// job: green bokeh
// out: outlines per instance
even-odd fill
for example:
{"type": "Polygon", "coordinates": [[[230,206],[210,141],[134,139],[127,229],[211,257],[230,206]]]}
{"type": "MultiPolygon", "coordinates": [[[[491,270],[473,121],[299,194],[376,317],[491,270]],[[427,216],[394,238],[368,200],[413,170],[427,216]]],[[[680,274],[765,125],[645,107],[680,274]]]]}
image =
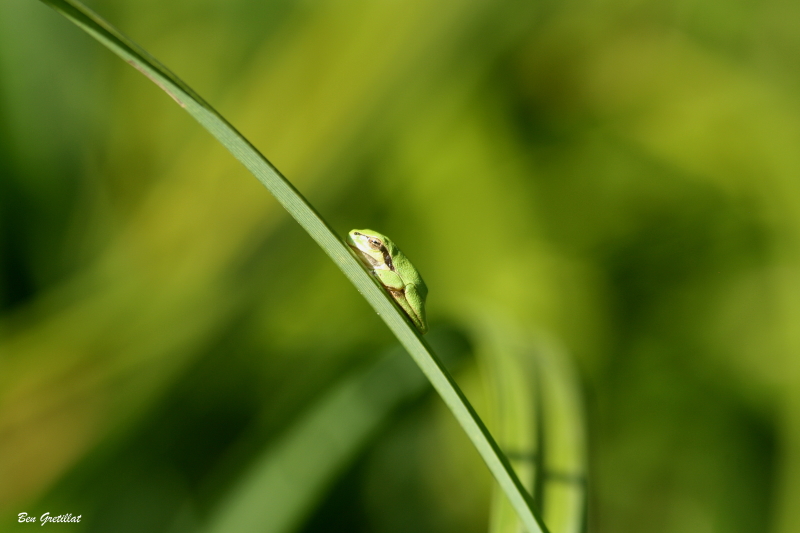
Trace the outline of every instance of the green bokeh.
{"type": "MultiPolygon", "coordinates": [[[[474,318],[484,311],[555,339],[572,354],[583,382],[589,423],[590,532],[795,532],[800,530],[800,73],[800,7],[784,2],[493,2],[487,1],[149,2],[93,2],[91,6],[181,76],[253,142],[342,234],[353,227],[371,227],[392,237],[422,272],[430,289],[428,315],[433,327],[447,325],[479,344],[474,318]]],[[[0,532],[33,527],[16,523],[17,512],[84,514],[72,531],[194,531],[258,456],[334,385],[393,343],[389,332],[327,258],[250,175],[157,87],[41,3],[9,0],[0,7],[0,532]]],[[[430,395],[398,411],[307,517],[305,531],[486,532],[491,483],[479,459],[437,398],[430,395]]],[[[481,367],[467,364],[457,378],[482,411],[481,367]]]]}

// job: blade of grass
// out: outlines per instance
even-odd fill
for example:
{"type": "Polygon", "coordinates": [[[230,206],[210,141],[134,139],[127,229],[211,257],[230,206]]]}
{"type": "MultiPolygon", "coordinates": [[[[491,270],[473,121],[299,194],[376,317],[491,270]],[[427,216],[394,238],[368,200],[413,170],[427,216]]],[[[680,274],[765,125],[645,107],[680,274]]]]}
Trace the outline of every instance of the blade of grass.
{"type": "MultiPolygon", "coordinates": [[[[531,491],[538,508],[552,533],[580,533],[586,529],[586,448],[582,404],[575,375],[563,350],[539,335],[533,338],[512,327],[512,319],[498,320],[497,313],[476,319],[472,330],[477,332],[479,344],[477,354],[485,373],[493,405],[491,427],[526,487],[531,491]]],[[[507,501],[495,490],[489,529],[490,533],[517,533],[522,526],[507,501]]]]}
{"type": "Polygon", "coordinates": [[[505,456],[465,396],[442,363],[389,296],[365,270],[338,236],[297,190],[284,178],[276,168],[231,125],[187,85],[148,53],[86,7],[74,0],[42,0],[144,74],[169,95],[234,155],[271,193],[332,259],[381,317],[416,362],[458,421],[509,499],[527,530],[532,533],[547,532],[546,527],[534,509],[532,500],[514,472],[505,456]]]}
{"type": "MultiPolygon", "coordinates": [[[[294,531],[337,475],[344,470],[399,405],[420,396],[428,382],[397,345],[369,367],[352,372],[333,387],[255,460],[212,515],[205,533],[228,533],[258,531],[265,533],[287,533],[294,531]]],[[[432,342],[441,349],[448,363],[458,363],[466,354],[466,346],[451,334],[432,332],[432,342]]]]}
{"type": "MultiPolygon", "coordinates": [[[[492,315],[486,315],[473,329],[477,334],[479,345],[477,356],[485,377],[492,407],[490,427],[524,485],[532,495],[539,511],[541,510],[541,413],[540,390],[531,379],[530,367],[522,354],[526,351],[514,331],[507,327],[509,320],[498,320],[492,315]]],[[[520,533],[521,525],[517,515],[499,490],[494,490],[492,498],[489,533],[520,533]]]]}
{"type": "Polygon", "coordinates": [[[537,383],[541,387],[542,407],[543,470],[542,489],[542,513],[554,533],[581,533],[586,530],[587,490],[587,477],[586,440],[583,405],[575,373],[563,351],[553,343],[539,340],[536,344],[532,358],[539,377],[537,383]]]}

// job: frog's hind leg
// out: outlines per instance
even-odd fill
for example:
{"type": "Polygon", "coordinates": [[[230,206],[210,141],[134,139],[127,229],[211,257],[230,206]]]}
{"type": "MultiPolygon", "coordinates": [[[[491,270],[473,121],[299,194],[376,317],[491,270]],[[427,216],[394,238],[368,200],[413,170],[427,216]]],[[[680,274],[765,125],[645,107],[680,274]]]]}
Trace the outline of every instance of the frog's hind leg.
{"type": "Polygon", "coordinates": [[[389,289],[389,292],[393,298],[401,308],[404,312],[411,320],[417,326],[417,320],[413,310],[409,304],[407,300],[403,291],[389,289]]]}
{"type": "Polygon", "coordinates": [[[424,334],[428,331],[425,309],[425,302],[419,293],[415,285],[410,284],[405,287],[404,295],[407,303],[414,311],[409,315],[417,326],[421,333],[424,334]]]}

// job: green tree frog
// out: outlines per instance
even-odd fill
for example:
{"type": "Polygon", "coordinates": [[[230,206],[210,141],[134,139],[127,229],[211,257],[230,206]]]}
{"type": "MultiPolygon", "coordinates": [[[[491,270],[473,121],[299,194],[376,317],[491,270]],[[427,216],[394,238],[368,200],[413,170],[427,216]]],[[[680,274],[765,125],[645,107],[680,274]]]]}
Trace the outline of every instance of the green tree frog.
{"type": "Polygon", "coordinates": [[[391,240],[385,236],[372,230],[352,230],[348,233],[347,242],[371,273],[376,276],[381,283],[420,331],[423,335],[428,329],[425,310],[425,302],[428,290],[420,274],[407,258],[391,240]]]}

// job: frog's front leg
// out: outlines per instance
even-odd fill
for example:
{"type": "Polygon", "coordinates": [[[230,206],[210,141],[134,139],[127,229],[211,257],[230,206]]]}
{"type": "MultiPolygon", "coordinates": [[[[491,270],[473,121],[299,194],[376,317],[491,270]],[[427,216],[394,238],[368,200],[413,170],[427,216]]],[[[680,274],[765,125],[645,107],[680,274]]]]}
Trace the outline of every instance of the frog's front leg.
{"type": "Polygon", "coordinates": [[[373,272],[378,278],[381,284],[389,291],[398,291],[403,292],[405,288],[405,284],[399,275],[394,271],[386,269],[375,269],[373,272]]]}

